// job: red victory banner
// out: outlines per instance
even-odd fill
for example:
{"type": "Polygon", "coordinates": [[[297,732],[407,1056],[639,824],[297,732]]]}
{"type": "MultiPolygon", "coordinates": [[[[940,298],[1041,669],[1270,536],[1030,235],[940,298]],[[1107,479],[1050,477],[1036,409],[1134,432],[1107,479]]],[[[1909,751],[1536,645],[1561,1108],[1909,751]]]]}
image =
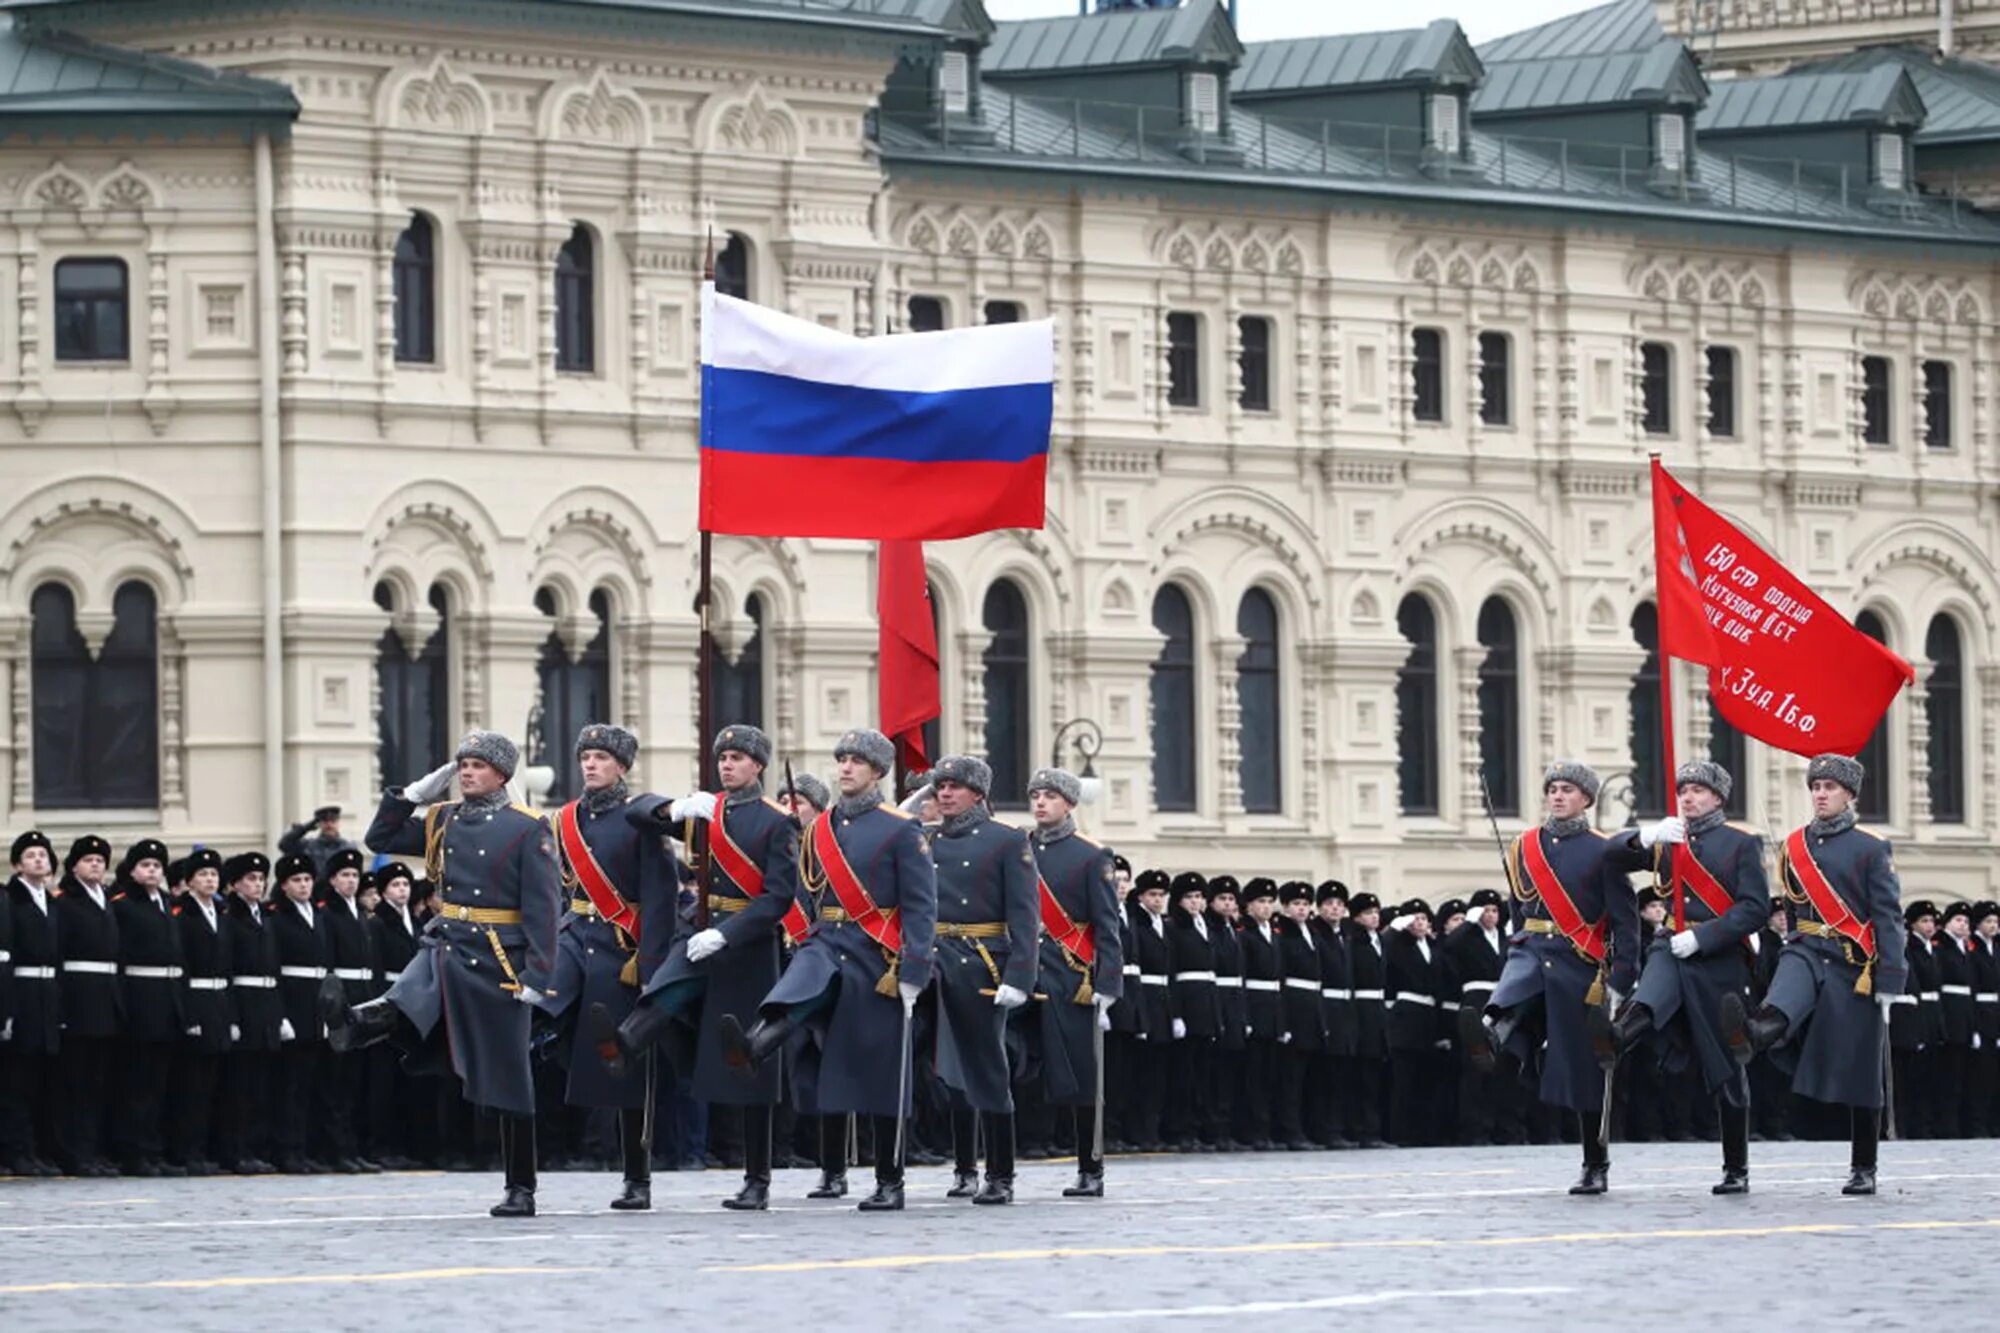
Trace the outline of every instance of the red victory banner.
{"type": "Polygon", "coordinates": [[[927,585],[922,543],[913,541],[883,541],[878,547],[879,709],[882,730],[896,744],[898,756],[909,771],[924,771],[936,757],[924,753],[923,726],[940,715],[939,655],[927,585]]]}
{"type": "Polygon", "coordinates": [[[1663,657],[1702,663],[1710,668],[1710,692],[1721,716],[1743,733],[1779,749],[1806,755],[1830,752],[1852,755],[1865,746],[1897,693],[1915,677],[1911,665],[1860,631],[1779,562],[1675,480],[1655,458],[1652,469],[1660,649],[1663,657]]]}

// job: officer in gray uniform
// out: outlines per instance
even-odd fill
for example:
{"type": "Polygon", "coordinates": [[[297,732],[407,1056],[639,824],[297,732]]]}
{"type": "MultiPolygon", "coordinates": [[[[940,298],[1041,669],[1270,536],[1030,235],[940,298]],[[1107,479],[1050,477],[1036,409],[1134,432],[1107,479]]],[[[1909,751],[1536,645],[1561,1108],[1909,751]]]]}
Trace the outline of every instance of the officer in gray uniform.
{"type": "Polygon", "coordinates": [[[795,1097],[800,1112],[836,1117],[857,1113],[874,1117],[877,1189],[858,1206],[865,1211],[901,1210],[905,1205],[899,1122],[909,1114],[911,1076],[906,1025],[934,966],[937,900],[934,868],[916,819],[883,802],[880,783],[894,766],[894,746],[880,731],[865,729],[845,732],[834,750],[839,797],[805,834],[801,852],[801,896],[812,925],[783,975],[759,1005],[754,1023],[745,1031],[737,1015],[725,1015],[720,1033],[726,1060],[748,1074],[780,1050],[795,1031],[804,1027],[809,1038],[798,1055],[795,1097]]]}
{"type": "Polygon", "coordinates": [[[936,1070],[949,1095],[955,1163],[954,1183],[947,1196],[990,1206],[1012,1202],[1015,1165],[1014,1118],[1006,1030],[1009,1013],[1028,1001],[1037,977],[1039,911],[1035,857],[1020,831],[994,820],[986,804],[992,769],[976,756],[952,755],[940,759],[929,774],[941,820],[930,847],[936,867],[938,962],[936,1070]],[[986,1138],[987,1172],[983,1186],[977,1183],[975,1130],[986,1138]]]}
{"type": "Polygon", "coordinates": [[[1044,768],[1034,773],[1027,790],[1035,825],[1031,837],[1039,880],[1037,891],[1043,928],[1034,1019],[1039,1041],[1043,1096],[1049,1105],[1072,1107],[1078,1171],[1076,1183],[1064,1190],[1065,1197],[1102,1197],[1104,1186],[1099,1063],[1111,1007],[1124,992],[1121,916],[1112,851],[1077,832],[1073,812],[1083,797],[1080,779],[1062,769],[1044,768]]]}
{"type": "MultiPolygon", "coordinates": [[[[1614,1033],[1621,1054],[1652,1032],[1674,1039],[1656,1042],[1666,1063],[1692,1049],[1707,1090],[1717,1099],[1725,1173],[1712,1192],[1726,1196],[1748,1192],[1749,1088],[1745,1070],[1735,1063],[1722,1040],[1719,1011],[1724,995],[1742,999],[1750,988],[1754,955],[1749,943],[1769,920],[1769,896],[1761,838],[1754,830],[1727,822],[1725,806],[1733,785],[1731,774],[1716,762],[1701,760],[1680,764],[1676,776],[1679,816],[1664,822],[1651,848],[1655,877],[1663,886],[1672,879],[1675,859],[1681,864],[1683,918],[1661,934],[1649,951],[1634,998],[1617,1017],[1614,1033]]],[[[1639,834],[1627,834],[1628,850],[1639,834]]]]}
{"type": "Polygon", "coordinates": [[[652,1088],[648,1079],[611,1077],[600,1062],[591,1017],[601,1012],[612,1026],[633,1008],[641,979],[661,961],[677,930],[678,861],[663,841],[657,815],[667,798],[651,794],[632,796],[625,776],[637,758],[639,739],[631,730],[610,723],[590,723],[581,728],[574,748],[585,785],[582,795],[553,815],[567,909],[560,928],[554,993],[540,1005],[544,1013],[569,1024],[565,1101],[572,1106],[617,1111],[622,1162],[622,1187],[609,1206],[625,1212],[650,1209],[652,1088]]]}
{"type": "Polygon", "coordinates": [[[1876,1193],[1878,1118],[1883,1102],[1888,1012],[1906,981],[1905,941],[1899,915],[1900,887],[1888,840],[1856,825],[1853,807],[1865,776],[1863,765],[1847,755],[1823,754],[1810,760],[1807,777],[1815,817],[1788,837],[1778,859],[1793,926],[1762,1006],[1750,1017],[1739,999],[1723,998],[1723,1033],[1739,1061],[1747,1063],[1756,1052],[1771,1049],[1775,1063],[1792,1075],[1791,1089],[1808,1099],[1850,1107],[1851,1171],[1842,1193],[1868,1196],[1876,1193]]]}
{"type": "Polygon", "coordinates": [[[336,987],[323,989],[320,1007],[336,1050],[356,1049],[393,1035],[428,1043],[441,1036],[467,1101],[498,1113],[506,1179],[505,1198],[490,1211],[496,1217],[534,1216],[536,1180],[533,1076],[530,1057],[531,1007],[552,993],[562,899],[554,836],[542,815],[511,802],[504,785],[518,765],[518,747],[497,732],[473,731],[460,743],[454,760],[404,788],[386,792],[365,840],[373,851],[424,858],[428,877],[438,886],[435,917],[425,929],[424,949],[384,997],[350,1008],[336,987]],[[463,799],[435,804],[448,792],[455,768],[463,799]]]}

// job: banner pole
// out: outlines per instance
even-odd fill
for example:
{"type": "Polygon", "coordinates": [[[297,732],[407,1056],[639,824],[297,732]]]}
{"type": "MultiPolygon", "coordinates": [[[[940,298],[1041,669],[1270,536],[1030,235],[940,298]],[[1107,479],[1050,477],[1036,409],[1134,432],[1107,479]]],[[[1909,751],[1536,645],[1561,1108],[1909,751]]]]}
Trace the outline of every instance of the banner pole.
{"type": "MultiPolygon", "coordinates": [[[[1672,815],[1677,809],[1675,740],[1673,718],[1673,658],[1666,651],[1663,610],[1664,602],[1660,589],[1662,574],[1655,559],[1656,650],[1660,665],[1660,706],[1662,749],[1664,764],[1664,798],[1667,812],[1672,815]]],[[[1685,929],[1684,883],[1679,859],[1670,845],[1667,855],[1671,868],[1672,919],[1675,932],[1685,929]]],[[[1654,471],[1660,466],[1662,456],[1659,451],[1651,451],[1650,456],[1654,471]]],[[[1658,485],[1657,475],[1652,484],[1658,485]]]]}
{"type": "MultiPolygon", "coordinates": [[[[714,692],[713,665],[715,654],[712,607],[712,533],[707,529],[705,516],[699,535],[699,577],[697,603],[699,617],[697,739],[699,790],[716,792],[719,784],[711,751],[711,739],[714,734],[714,692]]],[[[691,851],[696,855],[697,889],[694,918],[698,929],[710,927],[708,902],[712,883],[712,859],[709,853],[708,823],[696,820],[691,851]]],[[[715,256],[711,227],[707,238],[703,277],[704,285],[714,282],[715,256]]],[[[721,820],[725,813],[719,804],[711,818],[721,820]]],[[[702,406],[703,426],[706,430],[706,402],[702,406]]]]}

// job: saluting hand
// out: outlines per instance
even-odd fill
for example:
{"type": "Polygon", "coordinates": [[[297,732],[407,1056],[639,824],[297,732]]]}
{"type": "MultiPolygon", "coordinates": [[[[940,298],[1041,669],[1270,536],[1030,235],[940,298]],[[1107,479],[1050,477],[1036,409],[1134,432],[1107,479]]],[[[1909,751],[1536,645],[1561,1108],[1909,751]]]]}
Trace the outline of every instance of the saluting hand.
{"type": "Polygon", "coordinates": [[[706,822],[713,819],[717,803],[715,794],[704,792],[696,792],[672,801],[668,808],[668,822],[679,822],[690,819],[706,822]]]}
{"type": "Polygon", "coordinates": [[[403,794],[404,798],[419,806],[434,803],[448,791],[455,768],[455,763],[446,763],[404,787],[403,794]]]}

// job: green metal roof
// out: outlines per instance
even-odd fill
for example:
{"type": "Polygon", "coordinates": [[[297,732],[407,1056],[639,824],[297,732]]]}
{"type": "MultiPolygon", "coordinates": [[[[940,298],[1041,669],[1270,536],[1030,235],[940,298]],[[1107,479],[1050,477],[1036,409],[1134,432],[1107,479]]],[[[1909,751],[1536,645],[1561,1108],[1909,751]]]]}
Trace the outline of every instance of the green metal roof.
{"type": "Polygon", "coordinates": [[[1487,78],[1472,98],[1473,115],[1501,115],[1631,104],[1700,104],[1709,90],[1687,48],[1674,39],[1662,39],[1645,50],[1500,61],[1487,57],[1487,78]]]}
{"type": "Polygon", "coordinates": [[[1231,96],[1245,97],[1326,89],[1438,81],[1441,76],[1478,79],[1481,67],[1455,20],[1440,19],[1423,28],[1384,32],[1295,39],[1250,44],[1231,78],[1231,96]]]}
{"type": "Polygon", "coordinates": [[[1809,64],[1784,77],[1797,78],[1820,72],[1852,72],[1886,68],[1902,70],[1909,76],[1925,108],[1925,121],[1914,137],[1919,144],[1942,144],[2000,139],[2000,70],[1978,61],[1950,57],[1940,58],[1930,51],[1904,46],[1875,47],[1809,64]]]}
{"type": "Polygon", "coordinates": [[[1925,105],[1908,73],[1893,64],[1880,64],[1872,68],[1850,72],[1818,72],[1725,81],[1714,86],[1709,101],[1697,119],[1697,129],[1704,134],[1756,133],[1764,130],[1850,124],[1914,127],[1925,123],[1925,105]]]}
{"type": "Polygon", "coordinates": [[[91,128],[108,119],[149,122],[171,128],[187,120],[264,122],[274,126],[288,125],[299,114],[299,104],[290,89],[282,84],[160,55],[125,50],[35,25],[19,12],[0,11],[0,129],[91,128]]]}
{"type": "Polygon", "coordinates": [[[1612,0],[1605,4],[1492,40],[1479,48],[1479,54],[1486,62],[1570,58],[1648,50],[1667,36],[1657,17],[1653,0],[1612,0]]]}
{"type": "Polygon", "coordinates": [[[1055,73],[1198,60],[1219,60],[1234,64],[1244,52],[1218,0],[1191,0],[1182,8],[1167,10],[1120,10],[1065,17],[998,24],[995,37],[980,61],[983,72],[998,76],[1055,73]]]}

